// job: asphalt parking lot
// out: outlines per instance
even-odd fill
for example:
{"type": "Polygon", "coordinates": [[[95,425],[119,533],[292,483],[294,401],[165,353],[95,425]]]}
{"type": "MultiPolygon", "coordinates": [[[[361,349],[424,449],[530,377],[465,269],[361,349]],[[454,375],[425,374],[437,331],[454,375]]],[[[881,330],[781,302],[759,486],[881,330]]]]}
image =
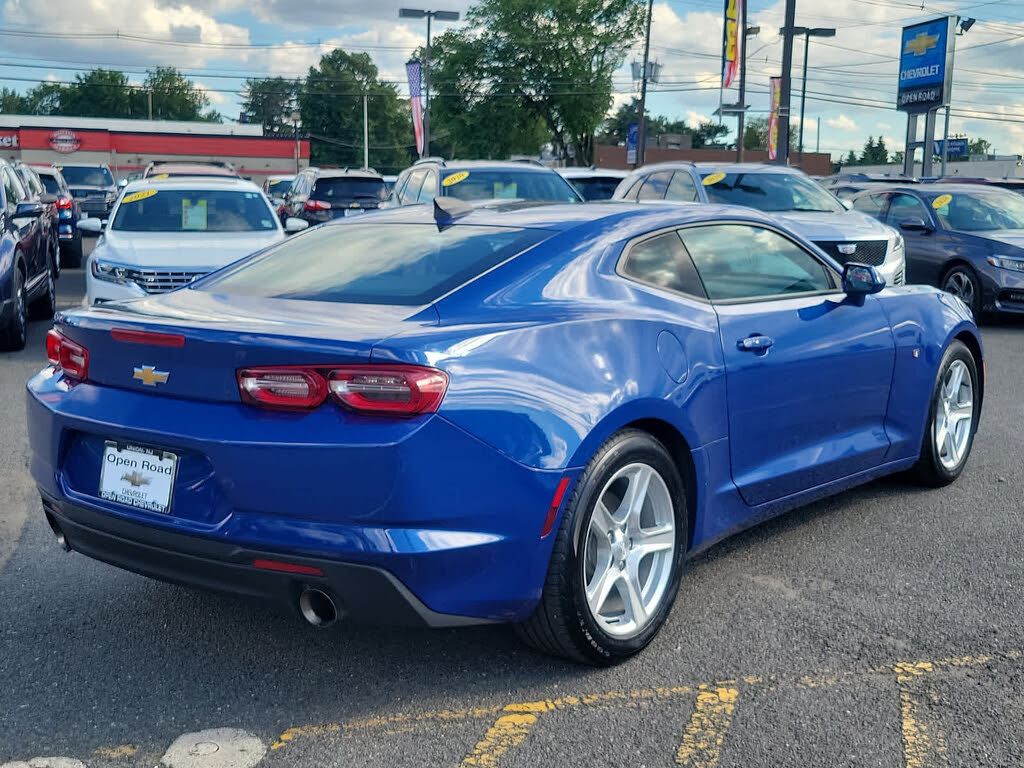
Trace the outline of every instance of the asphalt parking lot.
{"type": "MultiPolygon", "coordinates": [[[[27,350],[0,356],[0,767],[203,766],[692,766],[696,768],[812,766],[1019,766],[1024,764],[1024,522],[1022,518],[1024,322],[1002,322],[984,327],[989,385],[973,456],[962,478],[950,488],[928,491],[887,479],[788,514],[721,544],[691,561],[670,621],[646,653],[612,670],[583,668],[533,654],[502,626],[432,632],[340,625],[323,632],[261,604],[147,580],[59,549],[45,523],[28,477],[22,386],[43,364],[46,323],[33,323],[27,350]]],[[[84,280],[79,270],[65,272],[58,284],[64,307],[80,301],[84,280]]]]}

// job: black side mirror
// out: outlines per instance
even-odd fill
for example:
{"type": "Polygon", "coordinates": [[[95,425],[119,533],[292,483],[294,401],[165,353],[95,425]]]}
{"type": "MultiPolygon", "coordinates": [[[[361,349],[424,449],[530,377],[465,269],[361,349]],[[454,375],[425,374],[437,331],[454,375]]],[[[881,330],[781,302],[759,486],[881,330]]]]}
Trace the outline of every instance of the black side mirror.
{"type": "Polygon", "coordinates": [[[882,291],[886,285],[885,280],[874,267],[851,262],[845,265],[842,276],[842,289],[850,297],[862,304],[864,296],[882,291]]]}
{"type": "Polygon", "coordinates": [[[38,202],[24,202],[17,205],[13,218],[33,218],[41,216],[46,212],[43,204],[38,202]]]}
{"type": "Polygon", "coordinates": [[[905,231],[928,232],[932,231],[933,228],[922,219],[920,218],[909,218],[899,222],[899,228],[905,231]]]}

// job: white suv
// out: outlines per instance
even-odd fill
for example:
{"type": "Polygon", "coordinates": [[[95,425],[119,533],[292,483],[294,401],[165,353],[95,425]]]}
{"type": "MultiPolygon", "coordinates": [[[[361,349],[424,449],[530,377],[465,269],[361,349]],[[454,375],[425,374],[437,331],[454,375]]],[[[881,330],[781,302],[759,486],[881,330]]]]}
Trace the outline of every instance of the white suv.
{"type": "Polygon", "coordinates": [[[286,233],[306,228],[309,224],[299,219],[288,219],[283,227],[262,190],[251,182],[229,177],[173,177],[162,179],[142,179],[127,185],[106,222],[94,218],[80,220],[80,230],[103,233],[89,258],[87,273],[87,304],[148,296],[176,289],[207,273],[284,239],[286,233]]]}
{"type": "Polygon", "coordinates": [[[613,199],[643,202],[678,202],[727,204],[751,207],[774,216],[781,223],[810,240],[840,265],[855,262],[874,266],[889,286],[905,284],[905,254],[903,238],[896,230],[861,212],[852,210],[800,170],[783,166],[762,164],[723,164],[672,162],[640,167],[627,176],[616,189],[613,199]]]}

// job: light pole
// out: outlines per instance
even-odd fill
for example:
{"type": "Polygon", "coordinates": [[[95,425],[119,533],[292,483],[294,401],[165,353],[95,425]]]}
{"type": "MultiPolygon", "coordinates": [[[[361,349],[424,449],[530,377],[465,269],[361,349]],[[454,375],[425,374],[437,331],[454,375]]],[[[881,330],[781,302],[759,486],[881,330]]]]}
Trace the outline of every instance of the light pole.
{"type": "Polygon", "coordinates": [[[646,26],[642,67],[641,92],[639,107],[639,121],[637,134],[636,167],[642,166],[645,161],[645,153],[647,137],[646,103],[648,72],[651,21],[653,10],[653,0],[648,0],[647,7],[646,26]]]}
{"type": "Polygon", "coordinates": [[[406,8],[399,8],[399,18],[421,19],[426,17],[427,23],[427,32],[425,53],[423,65],[423,82],[424,102],[423,111],[424,155],[430,156],[430,100],[429,95],[430,73],[430,56],[431,20],[435,18],[440,21],[458,21],[460,17],[459,12],[416,9],[406,8]]]}
{"type": "Polygon", "coordinates": [[[295,157],[295,166],[296,174],[298,174],[300,170],[299,164],[300,162],[300,153],[298,127],[301,116],[299,111],[295,109],[290,116],[293,123],[294,131],[295,157]]]}
{"type": "Polygon", "coordinates": [[[809,38],[812,36],[817,37],[834,37],[837,29],[831,28],[819,28],[793,27],[793,33],[797,35],[801,34],[805,36],[805,46],[803,63],[800,117],[800,136],[798,148],[798,164],[802,165],[802,160],[804,141],[804,128],[808,59],[809,38]]]}
{"type": "Polygon", "coordinates": [[[745,112],[747,107],[745,103],[746,95],[746,67],[747,37],[754,36],[760,33],[760,26],[747,26],[747,5],[744,1],[742,8],[741,28],[743,32],[741,43],[739,81],[739,91],[738,106],[740,110],[738,114],[737,139],[737,162],[742,163],[744,159],[745,112]]]}

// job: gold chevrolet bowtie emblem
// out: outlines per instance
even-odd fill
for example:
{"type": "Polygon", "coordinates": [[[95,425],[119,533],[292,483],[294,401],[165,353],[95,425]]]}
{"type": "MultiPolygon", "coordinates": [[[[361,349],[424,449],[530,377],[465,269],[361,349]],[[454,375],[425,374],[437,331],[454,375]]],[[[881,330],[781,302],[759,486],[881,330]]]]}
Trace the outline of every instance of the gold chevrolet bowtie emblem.
{"type": "Polygon", "coordinates": [[[939,38],[939,35],[929,35],[925,32],[921,32],[915,37],[906,42],[904,50],[904,54],[909,53],[913,53],[918,56],[922,55],[928,50],[936,46],[939,38]]]}
{"type": "Polygon", "coordinates": [[[156,370],[154,366],[148,365],[134,368],[133,378],[140,381],[147,386],[154,386],[159,383],[167,383],[169,376],[169,372],[156,370]]]}

